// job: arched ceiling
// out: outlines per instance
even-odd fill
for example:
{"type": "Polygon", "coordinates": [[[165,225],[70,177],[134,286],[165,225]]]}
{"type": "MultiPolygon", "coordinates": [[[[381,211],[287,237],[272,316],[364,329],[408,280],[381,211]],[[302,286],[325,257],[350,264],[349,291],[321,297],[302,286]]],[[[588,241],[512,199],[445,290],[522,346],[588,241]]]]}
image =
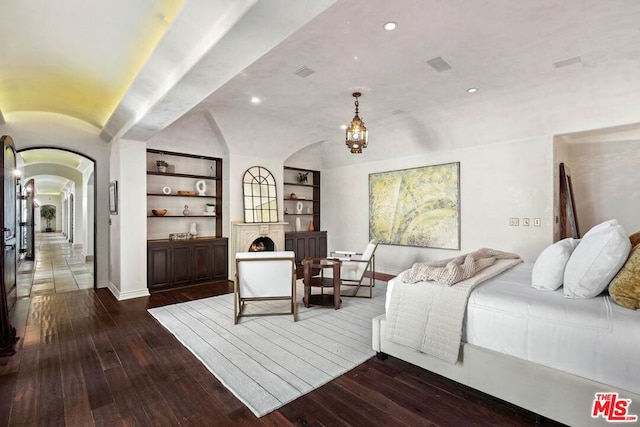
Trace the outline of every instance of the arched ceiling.
{"type": "Polygon", "coordinates": [[[566,133],[587,122],[593,128],[628,123],[639,121],[636,106],[640,101],[640,2],[636,0],[550,0],[528,1],[499,0],[475,1],[451,0],[215,0],[66,1],[32,0],[4,2],[0,16],[0,118],[10,123],[12,113],[27,110],[50,110],[74,116],[95,125],[105,142],[115,137],[145,141],[188,113],[207,109],[234,150],[260,155],[278,150],[285,155],[320,141],[330,141],[340,147],[344,131],[339,128],[353,117],[352,91],[361,91],[360,112],[373,140],[363,156],[334,159],[336,164],[424,150],[451,149],[459,141],[482,143],[512,139],[556,130],[566,133]],[[382,27],[386,21],[397,21],[398,29],[386,32],[382,27]],[[408,141],[401,147],[396,146],[399,133],[408,141]],[[471,86],[479,89],[474,95],[466,92],[471,86]],[[249,100],[255,96],[262,100],[254,105],[249,100]]]}
{"type": "Polygon", "coordinates": [[[3,2],[0,17],[0,37],[2,48],[0,67],[0,108],[5,114],[17,111],[42,111],[60,113],[78,118],[98,127],[103,127],[131,84],[139,73],[168,27],[178,14],[184,0],[166,0],[144,1],[111,0],[107,2],[76,0],[55,1],[31,0],[26,2],[3,2]]]}
{"type": "Polygon", "coordinates": [[[11,122],[11,113],[29,111],[60,113],[80,119],[96,127],[105,141],[139,127],[131,137],[146,138],[174,121],[227,80],[336,0],[290,1],[224,0],[117,0],[101,1],[67,0],[61,2],[45,0],[3,2],[0,18],[0,122],[11,122]],[[175,90],[190,72],[198,74],[195,80],[175,90]],[[235,44],[213,54],[209,51],[224,43],[235,44]],[[243,37],[254,32],[254,41],[243,37]],[[204,66],[197,64],[207,60],[207,55],[212,56],[204,66]],[[283,24],[272,21],[273,16],[283,24]]]}
{"type": "Polygon", "coordinates": [[[23,186],[30,178],[35,181],[36,196],[54,196],[59,195],[75,184],[81,187],[83,180],[83,172],[92,175],[94,168],[94,162],[83,156],[65,150],[42,148],[22,150],[17,153],[17,162],[23,178],[23,186]]]}
{"type": "Polygon", "coordinates": [[[70,167],[74,169],[78,169],[86,158],[83,156],[67,151],[56,149],[48,149],[44,148],[42,149],[36,149],[21,151],[19,154],[22,160],[21,166],[26,166],[41,163],[53,163],[70,167]]]}

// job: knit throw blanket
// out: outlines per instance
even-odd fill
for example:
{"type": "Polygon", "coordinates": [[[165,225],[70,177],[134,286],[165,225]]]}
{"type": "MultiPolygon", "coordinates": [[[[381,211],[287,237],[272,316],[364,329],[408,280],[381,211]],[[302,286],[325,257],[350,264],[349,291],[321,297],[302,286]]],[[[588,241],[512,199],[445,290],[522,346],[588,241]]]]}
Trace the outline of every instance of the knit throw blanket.
{"type": "Polygon", "coordinates": [[[450,286],[463,280],[470,278],[482,270],[494,264],[499,259],[519,259],[520,255],[487,248],[483,248],[472,252],[448,259],[419,263],[415,263],[411,269],[403,273],[402,281],[406,283],[415,283],[421,281],[433,281],[445,284],[450,286]]]}
{"type": "Polygon", "coordinates": [[[393,287],[386,316],[386,336],[392,341],[452,363],[458,360],[461,341],[462,327],[469,295],[475,286],[523,261],[519,258],[510,258],[496,259],[495,263],[453,286],[433,281],[426,281],[413,284],[403,282],[400,275],[393,287]]]}

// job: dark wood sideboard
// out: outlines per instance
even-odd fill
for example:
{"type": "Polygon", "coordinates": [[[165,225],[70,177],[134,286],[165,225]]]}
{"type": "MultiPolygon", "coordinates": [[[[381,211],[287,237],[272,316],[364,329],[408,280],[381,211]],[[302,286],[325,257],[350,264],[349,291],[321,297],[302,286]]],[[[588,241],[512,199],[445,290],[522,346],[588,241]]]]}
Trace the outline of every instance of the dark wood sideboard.
{"type": "Polygon", "coordinates": [[[147,242],[147,284],[150,292],[195,284],[224,280],[228,279],[228,238],[203,237],[198,239],[180,240],[151,240],[147,242]]]}
{"type": "Polygon", "coordinates": [[[299,232],[285,232],[285,250],[295,252],[295,258],[298,278],[302,277],[303,271],[303,267],[302,262],[305,258],[310,257],[315,258],[327,256],[327,231],[303,231],[299,232]]]}

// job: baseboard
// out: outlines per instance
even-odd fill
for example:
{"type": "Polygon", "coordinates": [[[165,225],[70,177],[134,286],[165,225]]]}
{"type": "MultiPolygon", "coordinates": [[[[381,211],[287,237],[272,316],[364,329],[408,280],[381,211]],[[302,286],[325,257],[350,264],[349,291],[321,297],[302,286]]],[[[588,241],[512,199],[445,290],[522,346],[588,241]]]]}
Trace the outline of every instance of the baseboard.
{"type": "Polygon", "coordinates": [[[142,297],[149,296],[149,292],[148,289],[132,291],[128,292],[122,292],[111,282],[109,282],[108,288],[117,300],[119,301],[142,297]]]}

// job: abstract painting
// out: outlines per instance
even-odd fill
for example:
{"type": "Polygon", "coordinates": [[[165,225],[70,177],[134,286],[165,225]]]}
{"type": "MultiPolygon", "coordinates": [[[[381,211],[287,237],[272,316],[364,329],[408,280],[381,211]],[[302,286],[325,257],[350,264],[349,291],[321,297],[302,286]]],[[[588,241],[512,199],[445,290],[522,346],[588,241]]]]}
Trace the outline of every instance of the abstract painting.
{"type": "Polygon", "coordinates": [[[459,186],[460,162],[378,173],[369,174],[369,219],[370,239],[376,238],[380,244],[424,247],[460,250],[460,190],[459,186]]]}

